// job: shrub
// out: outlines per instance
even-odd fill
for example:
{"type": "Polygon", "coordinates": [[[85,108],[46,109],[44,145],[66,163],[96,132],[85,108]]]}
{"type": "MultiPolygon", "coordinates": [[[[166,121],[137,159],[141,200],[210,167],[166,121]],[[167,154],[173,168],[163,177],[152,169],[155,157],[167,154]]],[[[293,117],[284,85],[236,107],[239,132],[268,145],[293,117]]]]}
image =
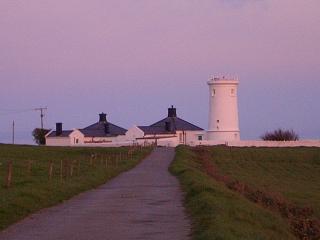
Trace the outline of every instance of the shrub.
{"type": "Polygon", "coordinates": [[[271,132],[267,132],[263,135],[261,137],[262,140],[267,141],[295,141],[299,140],[299,136],[292,130],[288,130],[278,129],[271,132]]]}
{"type": "Polygon", "coordinates": [[[34,139],[35,142],[39,145],[45,145],[46,141],[45,140],[45,135],[51,130],[47,129],[35,128],[32,133],[32,135],[34,139]]]}

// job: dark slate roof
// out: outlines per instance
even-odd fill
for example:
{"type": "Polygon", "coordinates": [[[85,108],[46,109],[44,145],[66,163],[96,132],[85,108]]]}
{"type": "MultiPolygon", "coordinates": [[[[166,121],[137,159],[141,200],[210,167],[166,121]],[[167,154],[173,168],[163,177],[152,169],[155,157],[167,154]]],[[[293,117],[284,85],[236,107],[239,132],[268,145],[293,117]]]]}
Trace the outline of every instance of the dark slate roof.
{"type": "Polygon", "coordinates": [[[164,129],[166,128],[162,127],[158,127],[144,126],[138,126],[138,128],[139,128],[146,134],[168,134],[169,132],[164,129]]]}
{"type": "Polygon", "coordinates": [[[70,130],[65,130],[61,132],[63,133],[62,134],[58,136],[56,135],[56,131],[52,131],[47,137],[67,137],[74,131],[70,130]]]}
{"type": "Polygon", "coordinates": [[[192,124],[184,120],[177,117],[167,117],[149,126],[137,126],[146,134],[167,134],[174,133],[177,131],[202,131],[203,129],[192,124]],[[166,128],[166,122],[169,122],[170,124],[171,131],[167,131],[166,128]]]}
{"type": "Polygon", "coordinates": [[[109,132],[107,135],[105,132],[105,127],[104,122],[97,122],[85,128],[81,129],[78,130],[86,136],[84,137],[108,137],[121,135],[125,135],[125,134],[127,130],[123,128],[108,122],[109,126],[109,132]]]}

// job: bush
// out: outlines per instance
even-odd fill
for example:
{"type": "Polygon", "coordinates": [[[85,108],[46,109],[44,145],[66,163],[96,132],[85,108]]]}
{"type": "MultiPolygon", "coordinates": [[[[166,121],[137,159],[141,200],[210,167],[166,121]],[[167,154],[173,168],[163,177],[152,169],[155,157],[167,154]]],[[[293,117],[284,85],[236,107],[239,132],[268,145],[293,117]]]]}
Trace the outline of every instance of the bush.
{"type": "Polygon", "coordinates": [[[32,135],[34,139],[35,142],[39,145],[45,145],[46,141],[45,140],[45,135],[51,130],[47,129],[35,128],[32,133],[32,135]]]}
{"type": "Polygon", "coordinates": [[[288,130],[278,129],[272,132],[267,132],[263,135],[261,137],[262,140],[267,141],[295,141],[299,140],[299,136],[292,130],[288,130]]]}

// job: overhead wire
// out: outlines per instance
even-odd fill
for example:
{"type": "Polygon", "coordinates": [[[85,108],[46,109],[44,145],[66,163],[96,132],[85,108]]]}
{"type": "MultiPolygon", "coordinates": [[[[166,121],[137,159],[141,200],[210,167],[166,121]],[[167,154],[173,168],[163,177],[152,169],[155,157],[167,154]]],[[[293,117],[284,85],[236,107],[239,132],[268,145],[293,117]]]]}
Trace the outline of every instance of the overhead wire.
{"type": "Polygon", "coordinates": [[[18,114],[28,112],[35,111],[35,109],[4,109],[0,108],[0,115],[3,116],[15,114],[18,114]]]}

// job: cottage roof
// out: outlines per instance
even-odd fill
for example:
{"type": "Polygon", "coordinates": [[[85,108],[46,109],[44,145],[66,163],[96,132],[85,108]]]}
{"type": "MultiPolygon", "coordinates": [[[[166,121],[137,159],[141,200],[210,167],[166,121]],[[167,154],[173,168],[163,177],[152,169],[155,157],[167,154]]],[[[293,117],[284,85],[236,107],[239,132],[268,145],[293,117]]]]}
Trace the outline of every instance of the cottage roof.
{"type": "Polygon", "coordinates": [[[178,117],[177,118],[176,109],[172,107],[168,109],[168,117],[165,118],[149,126],[137,126],[146,134],[173,134],[177,131],[202,131],[203,129],[193,124],[178,117]]]}
{"type": "Polygon", "coordinates": [[[171,132],[166,131],[165,128],[161,127],[157,127],[145,126],[138,126],[138,128],[140,128],[144,133],[148,135],[153,134],[167,134],[171,132]]]}
{"type": "Polygon", "coordinates": [[[127,130],[123,128],[109,122],[103,122],[99,121],[99,122],[93,124],[85,128],[81,129],[78,130],[82,133],[83,133],[85,137],[105,137],[112,136],[125,135],[125,134],[127,130]],[[105,124],[108,124],[108,130],[106,134],[105,128],[105,124]]]}
{"type": "Polygon", "coordinates": [[[56,131],[51,131],[47,137],[69,137],[69,135],[74,131],[70,130],[63,130],[65,131],[61,131],[63,132],[57,136],[56,133],[56,131]]]}
{"type": "Polygon", "coordinates": [[[172,128],[173,131],[180,130],[182,130],[187,131],[185,130],[194,131],[199,131],[203,130],[203,129],[189,122],[177,117],[167,117],[149,126],[154,127],[162,127],[164,128],[166,124],[166,122],[169,122],[171,124],[172,128]]]}

